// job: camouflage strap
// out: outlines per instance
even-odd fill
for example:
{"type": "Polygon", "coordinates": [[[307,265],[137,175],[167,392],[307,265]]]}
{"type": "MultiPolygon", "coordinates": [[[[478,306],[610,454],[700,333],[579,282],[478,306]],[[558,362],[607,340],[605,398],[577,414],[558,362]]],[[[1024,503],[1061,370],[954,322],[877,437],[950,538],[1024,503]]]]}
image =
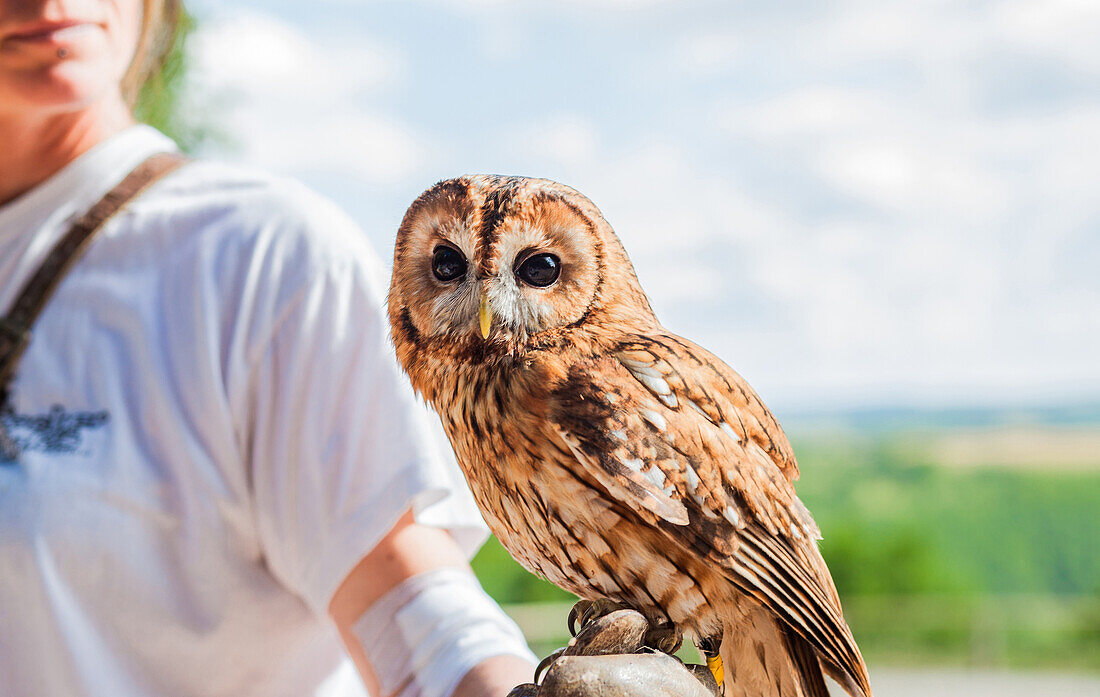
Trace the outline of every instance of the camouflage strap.
{"type": "MultiPolygon", "coordinates": [[[[9,390],[18,362],[31,338],[31,328],[68,271],[84,253],[93,237],[111,217],[153,183],[185,163],[187,158],[177,153],[157,153],[142,162],[80,218],[72,226],[48,254],[45,260],[23,287],[6,316],[0,318],[0,414],[10,409],[9,390]]],[[[18,455],[18,449],[0,421],[0,460],[14,460],[18,455]]]]}

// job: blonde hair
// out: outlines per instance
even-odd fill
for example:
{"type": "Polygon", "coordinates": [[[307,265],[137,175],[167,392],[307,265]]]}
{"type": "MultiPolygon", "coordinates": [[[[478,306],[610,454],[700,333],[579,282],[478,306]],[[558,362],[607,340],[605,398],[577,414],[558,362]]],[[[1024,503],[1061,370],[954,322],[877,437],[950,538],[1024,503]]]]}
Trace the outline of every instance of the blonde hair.
{"type": "Polygon", "coordinates": [[[181,0],[142,0],[143,10],[140,32],[135,53],[128,68],[121,81],[121,92],[127,104],[133,107],[143,86],[163,68],[164,62],[173,46],[181,19],[183,10],[181,0]]]}

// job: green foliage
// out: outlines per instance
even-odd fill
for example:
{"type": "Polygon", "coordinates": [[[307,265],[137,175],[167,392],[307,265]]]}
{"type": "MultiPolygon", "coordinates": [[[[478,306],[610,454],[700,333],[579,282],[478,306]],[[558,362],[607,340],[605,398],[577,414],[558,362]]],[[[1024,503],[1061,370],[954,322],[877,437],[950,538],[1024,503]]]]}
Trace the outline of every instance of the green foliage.
{"type": "Polygon", "coordinates": [[[496,538],[492,537],[479,552],[473,561],[473,567],[486,591],[494,598],[503,603],[533,603],[576,600],[574,596],[527,572],[514,561],[496,538]]]}
{"type": "Polygon", "coordinates": [[[875,596],[845,597],[845,614],[866,657],[873,664],[920,665],[929,663],[1013,667],[1053,667],[1076,670],[1100,670],[1100,598],[1031,595],[953,596],[926,595],[906,596],[875,596]]]}
{"type": "MultiPolygon", "coordinates": [[[[897,664],[943,663],[1009,666],[1047,666],[1100,670],[1100,556],[1097,552],[1097,512],[1100,508],[1100,470],[1049,472],[1042,469],[970,469],[939,466],[922,450],[920,438],[888,433],[861,437],[819,437],[795,439],[803,478],[796,484],[800,496],[814,514],[825,536],[820,547],[831,569],[855,633],[870,661],[897,664]]],[[[520,568],[494,540],[475,558],[474,567],[491,596],[511,604],[567,600],[572,597],[520,568]]]]}
{"type": "Polygon", "coordinates": [[[806,441],[796,443],[804,476],[798,484],[799,495],[814,514],[824,533],[822,549],[842,594],[957,593],[986,594],[1045,593],[1083,595],[1100,588],[1100,555],[1096,555],[1096,512],[1100,502],[1100,473],[997,469],[958,469],[937,467],[912,447],[898,448],[899,440],[886,439],[836,444],[806,441]]]}
{"type": "Polygon", "coordinates": [[[184,152],[194,152],[204,143],[222,138],[207,117],[202,118],[186,107],[186,86],[188,71],[187,41],[195,29],[195,19],[183,9],[177,30],[165,59],[162,70],[150,77],[141,89],[135,104],[134,114],[137,120],[153,126],[173,139],[184,152]]]}
{"type": "MultiPolygon", "coordinates": [[[[804,477],[796,484],[801,498],[814,514],[825,536],[821,546],[842,595],[907,594],[1038,594],[1089,595],[1100,589],[1100,554],[1096,554],[1097,512],[1100,507],[1100,473],[949,469],[924,461],[923,455],[888,438],[864,440],[804,440],[795,443],[804,477]]],[[[512,603],[561,599],[561,592],[520,569],[494,540],[477,558],[477,568],[498,599],[512,603]]]]}

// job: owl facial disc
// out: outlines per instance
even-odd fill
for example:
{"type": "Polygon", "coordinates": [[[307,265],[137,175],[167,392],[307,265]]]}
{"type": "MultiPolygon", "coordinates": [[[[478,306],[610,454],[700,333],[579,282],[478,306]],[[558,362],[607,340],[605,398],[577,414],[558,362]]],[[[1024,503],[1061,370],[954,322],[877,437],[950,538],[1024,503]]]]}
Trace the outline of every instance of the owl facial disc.
{"type": "Polygon", "coordinates": [[[474,175],[441,182],[428,190],[411,205],[399,229],[395,247],[393,279],[389,299],[391,314],[403,331],[422,342],[435,341],[474,360],[505,354],[514,356],[535,346],[545,347],[575,332],[590,331],[589,322],[598,320],[602,327],[618,324],[644,328],[655,321],[626,253],[600,211],[577,191],[549,180],[489,175],[474,175]]]}

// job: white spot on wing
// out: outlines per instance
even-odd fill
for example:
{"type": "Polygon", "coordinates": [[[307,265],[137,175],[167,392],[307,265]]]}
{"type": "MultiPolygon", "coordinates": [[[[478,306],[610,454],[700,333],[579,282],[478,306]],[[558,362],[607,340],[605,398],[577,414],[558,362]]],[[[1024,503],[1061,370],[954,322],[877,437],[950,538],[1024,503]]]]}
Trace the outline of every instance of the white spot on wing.
{"type": "Polygon", "coordinates": [[[638,459],[631,459],[627,460],[622,460],[623,464],[630,469],[636,472],[641,473],[643,468],[645,464],[642,460],[638,459]]]}
{"type": "Polygon", "coordinates": [[[671,389],[667,382],[662,378],[658,377],[654,377],[646,374],[632,371],[635,377],[654,393],[658,395],[667,395],[671,394],[671,389]]]}
{"type": "Polygon", "coordinates": [[[740,524],[740,516],[734,507],[730,506],[726,506],[722,512],[723,517],[729,521],[732,525],[739,526],[740,524]]]}
{"type": "MultiPolygon", "coordinates": [[[[689,521],[689,517],[682,502],[674,498],[661,498],[648,490],[640,502],[642,506],[671,523],[678,525],[686,525],[689,521]]],[[[612,492],[621,491],[625,494],[629,494],[629,489],[624,489],[621,483],[608,473],[601,474],[601,467],[575,445],[570,444],[570,441],[577,442],[575,438],[569,437],[559,429],[558,433],[567,443],[576,458],[590,468],[602,485],[606,487],[612,492]]],[[[629,460],[618,459],[619,464],[641,475],[641,470],[646,464],[641,460],[636,458],[629,460]]],[[[608,524],[612,524],[619,517],[612,512],[607,511],[612,517],[608,524]]],[[[634,486],[639,486],[638,482],[634,482],[634,486]]]]}
{"type": "Polygon", "coordinates": [[[663,375],[650,365],[643,364],[627,359],[620,359],[627,366],[630,371],[636,375],[645,375],[657,379],[663,379],[663,375]]]}
{"type": "MultiPolygon", "coordinates": [[[[665,489],[667,479],[664,473],[660,468],[654,466],[642,473],[647,479],[655,484],[658,488],[665,489]]],[[[671,493],[667,491],[664,493],[671,493]]]]}
{"type": "Polygon", "coordinates": [[[711,419],[708,414],[693,400],[689,399],[685,399],[685,402],[692,408],[709,420],[711,419]]]}
{"type": "Polygon", "coordinates": [[[719,424],[720,429],[730,437],[736,442],[740,442],[741,438],[740,434],[727,423],[724,421],[719,424]]]}
{"type": "Polygon", "coordinates": [[[640,409],[640,416],[660,431],[665,431],[667,427],[666,421],[662,415],[650,409],[640,409]]]}
{"type": "Polygon", "coordinates": [[[695,492],[698,488],[700,483],[700,479],[693,467],[689,464],[685,464],[684,474],[690,491],[695,492]]]}

